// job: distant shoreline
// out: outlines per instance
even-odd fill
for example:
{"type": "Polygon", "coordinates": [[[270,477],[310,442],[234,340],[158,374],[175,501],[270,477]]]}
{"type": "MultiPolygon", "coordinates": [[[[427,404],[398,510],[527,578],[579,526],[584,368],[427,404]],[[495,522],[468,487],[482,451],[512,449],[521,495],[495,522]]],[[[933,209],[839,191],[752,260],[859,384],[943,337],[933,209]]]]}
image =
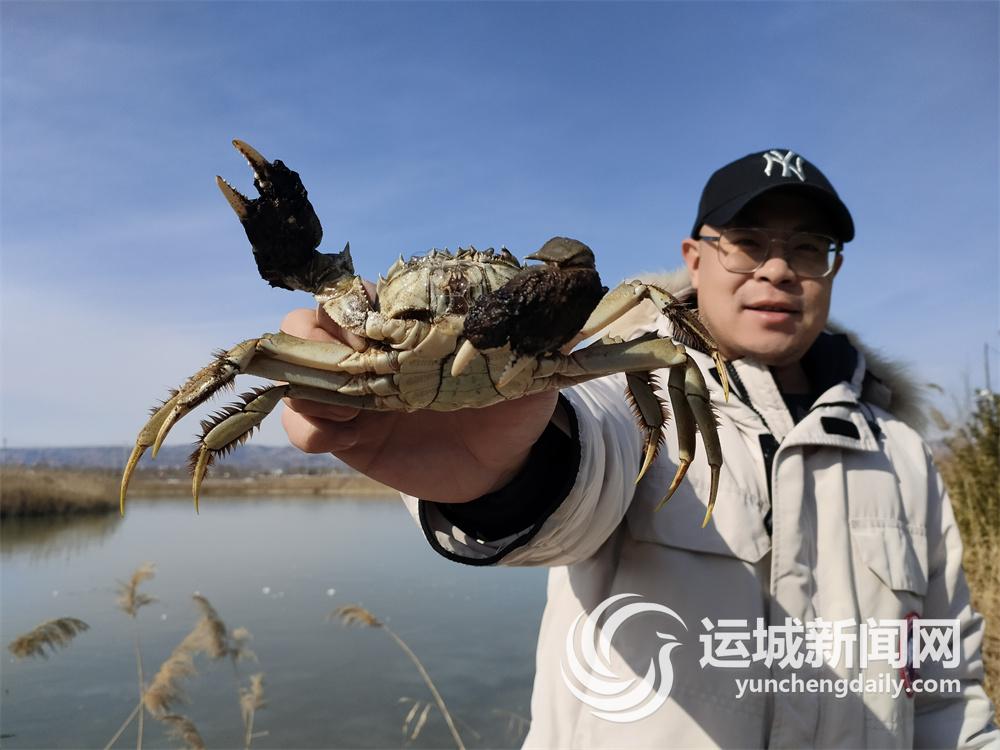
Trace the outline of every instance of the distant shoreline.
{"type": "MultiPolygon", "coordinates": [[[[4,465],[0,469],[0,517],[56,515],[117,512],[121,474],[118,470],[4,465]]],[[[203,497],[223,496],[237,498],[286,497],[344,497],[382,499],[399,497],[397,492],[357,472],[297,473],[252,473],[234,474],[226,471],[221,477],[207,477],[200,490],[203,497]]],[[[128,498],[138,500],[191,497],[191,479],[180,473],[163,473],[146,470],[137,472],[130,484],[128,498]]]]}

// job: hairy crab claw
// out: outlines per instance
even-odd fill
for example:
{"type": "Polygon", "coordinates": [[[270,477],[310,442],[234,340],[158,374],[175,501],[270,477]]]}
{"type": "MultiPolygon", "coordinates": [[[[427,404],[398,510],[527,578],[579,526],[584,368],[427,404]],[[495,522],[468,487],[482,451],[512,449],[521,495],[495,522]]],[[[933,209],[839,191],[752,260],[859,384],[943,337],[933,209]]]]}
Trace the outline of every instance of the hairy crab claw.
{"type": "Polygon", "coordinates": [[[253,171],[254,186],[261,197],[249,199],[219,175],[216,179],[217,184],[239,219],[250,240],[259,273],[272,286],[293,290],[300,289],[317,290],[333,279],[355,274],[348,245],[341,254],[327,254],[316,251],[322,239],[322,227],[298,173],[288,168],[279,159],[271,163],[255,149],[241,140],[233,139],[233,145],[242,154],[253,171]]]}

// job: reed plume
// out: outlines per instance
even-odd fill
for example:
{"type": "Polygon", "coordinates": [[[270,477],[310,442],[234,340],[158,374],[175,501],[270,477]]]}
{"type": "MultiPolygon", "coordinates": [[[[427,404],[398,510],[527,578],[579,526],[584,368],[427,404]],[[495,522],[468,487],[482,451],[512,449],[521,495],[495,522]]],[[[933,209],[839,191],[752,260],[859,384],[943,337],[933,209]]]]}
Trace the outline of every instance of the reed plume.
{"type": "Polygon", "coordinates": [[[196,654],[203,653],[215,661],[230,654],[225,625],[207,599],[199,594],[192,597],[203,615],[163,664],[146,691],[144,697],[144,703],[149,711],[159,717],[168,712],[174,704],[187,702],[186,696],[180,683],[182,679],[196,674],[193,658],[196,654]]]}
{"type": "Polygon", "coordinates": [[[446,723],[459,750],[465,750],[465,746],[458,732],[453,719],[442,697],[430,677],[421,661],[405,642],[383,622],[368,610],[358,605],[345,605],[336,609],[329,615],[328,619],[339,618],[344,626],[357,625],[381,629],[398,645],[414,664],[431,693],[446,723]]]}
{"type": "MultiPolygon", "coordinates": [[[[154,577],[155,573],[155,565],[150,562],[144,562],[133,573],[127,582],[119,582],[117,603],[120,609],[136,622],[138,612],[140,608],[156,601],[156,597],[137,591],[140,584],[154,577]]],[[[134,635],[134,647],[136,662],[140,706],[144,703],[145,683],[138,624],[135,622],[134,635]]],[[[137,750],[142,750],[142,742],[144,727],[144,713],[140,710],[138,714],[137,743],[137,750]]]]}
{"type": "Polygon", "coordinates": [[[193,659],[193,653],[187,645],[186,637],[162,665],[144,693],[144,705],[155,716],[159,717],[166,714],[175,704],[188,702],[180,683],[182,679],[196,674],[193,659]]]}
{"type": "Polygon", "coordinates": [[[73,617],[63,617],[44,622],[12,641],[8,646],[9,651],[18,659],[39,656],[43,658],[48,658],[47,647],[52,654],[59,648],[65,648],[72,640],[78,634],[89,629],[89,625],[83,621],[73,617]]]}
{"type": "Polygon", "coordinates": [[[138,610],[144,606],[157,601],[157,598],[138,591],[138,586],[145,581],[155,577],[155,565],[149,562],[145,562],[137,568],[127,582],[119,582],[117,603],[120,609],[132,618],[136,618],[138,610]]]}
{"type": "Polygon", "coordinates": [[[197,651],[203,652],[213,660],[220,659],[230,655],[230,649],[226,626],[208,600],[199,594],[194,594],[193,599],[203,615],[190,635],[192,639],[190,647],[197,651]]]}
{"type": "Polygon", "coordinates": [[[249,750],[253,736],[253,725],[256,712],[266,706],[263,685],[263,673],[258,673],[251,676],[249,688],[240,688],[240,704],[245,728],[244,745],[245,750],[249,750]]]}
{"type": "Polygon", "coordinates": [[[180,740],[184,742],[188,750],[205,750],[205,744],[199,732],[191,720],[183,715],[173,714],[168,714],[163,716],[159,717],[160,721],[168,725],[167,734],[171,737],[180,740]]]}
{"type": "Polygon", "coordinates": [[[257,656],[247,645],[252,638],[250,631],[244,627],[235,628],[229,635],[230,647],[230,656],[236,662],[247,660],[257,661],[257,656]]]}

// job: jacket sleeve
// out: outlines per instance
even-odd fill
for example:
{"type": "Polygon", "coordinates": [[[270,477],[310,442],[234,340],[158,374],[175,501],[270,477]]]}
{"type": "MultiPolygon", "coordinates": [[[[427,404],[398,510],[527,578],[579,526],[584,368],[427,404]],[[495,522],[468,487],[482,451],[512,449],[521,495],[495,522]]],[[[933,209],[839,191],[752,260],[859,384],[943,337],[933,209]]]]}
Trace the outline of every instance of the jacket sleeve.
{"type": "Polygon", "coordinates": [[[942,481],[928,454],[928,532],[929,578],[923,618],[957,620],[959,625],[959,664],[951,670],[938,662],[925,663],[918,669],[921,680],[959,679],[959,692],[916,693],[915,698],[914,745],[919,748],[1000,748],[1000,731],[997,727],[993,707],[983,687],[984,668],[981,650],[984,632],[984,619],[971,606],[969,589],[962,566],[963,547],[950,502],[942,481]]]}
{"type": "Polygon", "coordinates": [[[458,506],[429,502],[403,494],[403,500],[433,548],[448,559],[472,565],[566,565],[589,557],[604,543],[620,523],[632,499],[641,450],[641,438],[623,395],[625,383],[623,376],[611,376],[563,391],[564,405],[574,429],[561,448],[552,426],[534,448],[525,471],[503,490],[458,506]]]}

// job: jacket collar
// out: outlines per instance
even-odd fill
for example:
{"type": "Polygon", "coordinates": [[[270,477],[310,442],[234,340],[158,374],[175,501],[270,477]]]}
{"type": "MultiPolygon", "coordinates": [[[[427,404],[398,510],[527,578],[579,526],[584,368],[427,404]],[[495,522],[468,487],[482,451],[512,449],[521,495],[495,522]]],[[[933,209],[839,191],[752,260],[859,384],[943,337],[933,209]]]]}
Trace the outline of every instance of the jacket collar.
{"type": "MultiPolygon", "coordinates": [[[[799,423],[794,422],[769,367],[747,357],[730,361],[728,367],[732,393],[728,402],[724,400],[717,373],[712,371],[713,361],[705,353],[688,349],[704,372],[714,372],[709,384],[713,408],[751,432],[770,433],[783,448],[796,445],[825,445],[857,450],[872,451],[879,449],[878,437],[881,433],[871,409],[862,401],[860,388],[865,372],[863,354],[852,349],[854,365],[844,378],[834,381],[832,373],[828,383],[816,384],[822,391],[804,418],[799,423]]],[[[822,349],[828,346],[832,352],[842,345],[833,334],[824,333],[817,343],[822,349]]],[[[816,359],[820,359],[820,352],[816,352],[816,359]]]]}

